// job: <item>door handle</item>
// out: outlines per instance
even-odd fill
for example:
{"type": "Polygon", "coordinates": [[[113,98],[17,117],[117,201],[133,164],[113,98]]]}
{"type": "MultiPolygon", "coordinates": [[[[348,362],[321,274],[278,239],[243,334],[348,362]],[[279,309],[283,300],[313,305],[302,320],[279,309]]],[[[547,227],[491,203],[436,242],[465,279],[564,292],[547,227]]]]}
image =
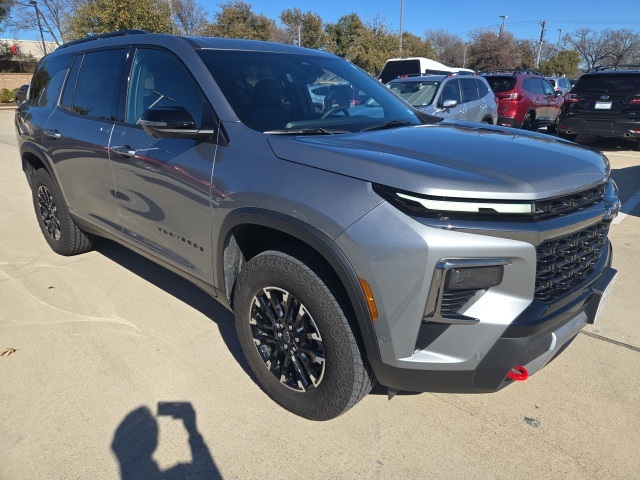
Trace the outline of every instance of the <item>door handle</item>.
{"type": "Polygon", "coordinates": [[[47,137],[54,139],[60,139],[62,136],[59,132],[58,130],[45,130],[44,133],[47,137]]]}
{"type": "Polygon", "coordinates": [[[110,148],[111,151],[125,157],[133,157],[136,155],[136,151],[129,146],[127,145],[117,145],[119,146],[114,146],[110,148]]]}

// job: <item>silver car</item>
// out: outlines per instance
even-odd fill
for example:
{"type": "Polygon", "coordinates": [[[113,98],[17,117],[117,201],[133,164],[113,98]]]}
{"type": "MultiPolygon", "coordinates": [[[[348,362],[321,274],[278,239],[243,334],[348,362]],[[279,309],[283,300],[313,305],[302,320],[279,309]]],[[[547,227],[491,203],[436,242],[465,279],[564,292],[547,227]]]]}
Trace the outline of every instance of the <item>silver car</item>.
{"type": "Polygon", "coordinates": [[[563,95],[567,93],[572,89],[572,85],[570,81],[566,78],[562,77],[544,77],[553,87],[555,91],[560,91],[563,95]]]}
{"type": "Polygon", "coordinates": [[[482,123],[496,124],[498,119],[495,95],[484,78],[470,75],[452,75],[437,75],[406,77],[393,80],[387,84],[389,88],[414,107],[422,112],[442,118],[451,118],[482,123]]]}

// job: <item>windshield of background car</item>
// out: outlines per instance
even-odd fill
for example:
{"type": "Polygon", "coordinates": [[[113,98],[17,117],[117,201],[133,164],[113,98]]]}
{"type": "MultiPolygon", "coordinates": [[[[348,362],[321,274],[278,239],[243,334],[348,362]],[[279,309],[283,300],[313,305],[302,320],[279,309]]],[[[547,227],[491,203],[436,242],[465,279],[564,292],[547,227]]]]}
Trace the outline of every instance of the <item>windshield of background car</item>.
{"type": "Polygon", "coordinates": [[[509,76],[487,76],[483,78],[485,78],[489,84],[492,90],[496,93],[504,92],[512,90],[515,88],[516,82],[516,78],[509,76]]]}
{"type": "Polygon", "coordinates": [[[573,93],[586,92],[602,92],[611,93],[636,94],[640,93],[640,74],[595,74],[593,75],[585,75],[580,78],[573,89],[573,93]]]}
{"type": "Polygon", "coordinates": [[[388,87],[411,105],[415,107],[420,107],[430,105],[433,101],[436,92],[441,82],[439,81],[394,81],[388,84],[388,87]]]}
{"type": "Polygon", "coordinates": [[[272,131],[280,133],[284,130],[323,129],[331,133],[344,132],[354,132],[387,122],[421,123],[417,114],[379,82],[352,64],[339,58],[315,55],[267,52],[216,50],[202,49],[198,53],[240,120],[252,129],[263,132],[272,131]],[[319,85],[326,86],[326,90],[317,91],[319,85]]]}

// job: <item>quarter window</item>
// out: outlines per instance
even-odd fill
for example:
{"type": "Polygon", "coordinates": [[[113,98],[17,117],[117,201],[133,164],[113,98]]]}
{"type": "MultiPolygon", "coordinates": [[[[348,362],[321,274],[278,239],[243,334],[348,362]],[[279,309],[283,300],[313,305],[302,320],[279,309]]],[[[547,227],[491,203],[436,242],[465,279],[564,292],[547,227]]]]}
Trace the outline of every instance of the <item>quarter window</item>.
{"type": "Polygon", "coordinates": [[[34,74],[31,85],[30,99],[34,99],[39,106],[53,105],[57,102],[70,62],[70,57],[60,59],[53,61],[46,61],[40,65],[34,74]]]}

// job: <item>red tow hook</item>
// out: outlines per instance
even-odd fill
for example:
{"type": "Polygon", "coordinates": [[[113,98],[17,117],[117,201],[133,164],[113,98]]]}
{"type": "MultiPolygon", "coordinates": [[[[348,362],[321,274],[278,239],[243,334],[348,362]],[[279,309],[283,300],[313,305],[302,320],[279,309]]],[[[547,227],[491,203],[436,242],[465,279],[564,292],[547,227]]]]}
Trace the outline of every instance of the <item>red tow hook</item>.
{"type": "Polygon", "coordinates": [[[518,381],[523,381],[527,380],[529,376],[529,372],[527,370],[524,366],[513,366],[507,375],[511,380],[518,381]]]}

